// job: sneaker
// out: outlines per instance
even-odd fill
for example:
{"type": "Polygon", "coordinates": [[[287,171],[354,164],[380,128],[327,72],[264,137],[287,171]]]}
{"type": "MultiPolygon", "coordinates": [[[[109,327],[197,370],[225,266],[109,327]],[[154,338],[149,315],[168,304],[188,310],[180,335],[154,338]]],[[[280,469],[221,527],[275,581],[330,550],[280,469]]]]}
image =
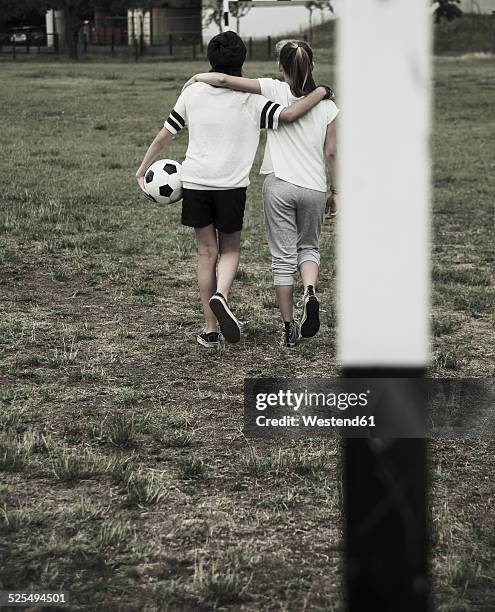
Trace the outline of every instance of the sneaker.
{"type": "Polygon", "coordinates": [[[198,343],[202,346],[208,348],[218,348],[219,344],[219,332],[205,332],[201,334],[198,334],[196,338],[198,343]]]}
{"type": "Polygon", "coordinates": [[[301,339],[301,335],[300,326],[297,321],[291,320],[293,321],[284,324],[284,329],[282,333],[281,345],[287,347],[294,347],[299,343],[301,339]]]}
{"type": "Polygon", "coordinates": [[[315,294],[314,287],[309,284],[303,296],[303,306],[302,315],[300,323],[301,327],[301,335],[306,338],[314,336],[318,331],[320,327],[319,310],[319,301],[315,294]]]}
{"type": "Polygon", "coordinates": [[[239,322],[230,309],[223,295],[219,293],[216,293],[210,298],[209,303],[211,309],[217,318],[221,332],[228,343],[235,343],[240,340],[241,332],[241,327],[239,322]]]}

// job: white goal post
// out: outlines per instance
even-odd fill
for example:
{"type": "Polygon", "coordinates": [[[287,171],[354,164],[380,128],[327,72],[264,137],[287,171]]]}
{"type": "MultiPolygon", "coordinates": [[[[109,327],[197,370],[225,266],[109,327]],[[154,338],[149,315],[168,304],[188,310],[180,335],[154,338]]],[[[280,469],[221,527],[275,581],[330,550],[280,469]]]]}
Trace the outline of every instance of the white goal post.
{"type": "Polygon", "coordinates": [[[428,363],[429,345],[429,232],[430,169],[429,140],[430,128],[431,16],[429,0],[367,0],[351,1],[342,2],[338,28],[338,79],[336,90],[341,110],[338,129],[339,147],[339,187],[342,193],[338,232],[338,356],[344,366],[424,367],[428,363]]]}

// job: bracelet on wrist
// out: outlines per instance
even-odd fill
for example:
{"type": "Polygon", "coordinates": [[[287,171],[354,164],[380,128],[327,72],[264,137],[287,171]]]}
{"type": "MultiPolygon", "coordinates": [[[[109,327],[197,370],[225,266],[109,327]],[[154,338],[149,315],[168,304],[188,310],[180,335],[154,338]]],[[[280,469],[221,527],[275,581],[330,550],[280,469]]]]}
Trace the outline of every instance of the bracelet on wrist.
{"type": "Polygon", "coordinates": [[[336,187],[332,185],[330,185],[329,189],[332,195],[338,195],[338,191],[336,187]]]}

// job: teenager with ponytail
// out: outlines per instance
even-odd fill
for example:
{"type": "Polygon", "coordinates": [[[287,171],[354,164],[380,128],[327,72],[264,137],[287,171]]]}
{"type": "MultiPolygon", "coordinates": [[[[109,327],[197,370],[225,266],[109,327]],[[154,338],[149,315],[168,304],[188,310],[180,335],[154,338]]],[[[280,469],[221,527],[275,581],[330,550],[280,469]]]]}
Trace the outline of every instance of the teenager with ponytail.
{"type": "MultiPolygon", "coordinates": [[[[325,209],[330,217],[336,213],[336,136],[335,119],[339,111],[334,102],[329,98],[321,102],[297,122],[269,132],[261,172],[267,175],[263,187],[263,204],[276,293],[283,323],[282,345],[295,346],[301,338],[314,336],[320,330],[319,303],[315,290],[318,278],[320,260],[319,243],[325,209]],[[300,320],[294,320],[293,276],[298,268],[304,285],[303,306],[300,320]],[[327,201],[327,171],[330,178],[330,196],[327,201]]],[[[278,43],[278,68],[283,77],[283,81],[267,78],[252,79],[211,72],[196,75],[186,83],[185,87],[197,81],[213,85],[262,95],[284,106],[290,106],[316,89],[313,73],[313,51],[305,41],[291,40],[278,43]]],[[[333,97],[330,89],[327,98],[333,97]]]]}

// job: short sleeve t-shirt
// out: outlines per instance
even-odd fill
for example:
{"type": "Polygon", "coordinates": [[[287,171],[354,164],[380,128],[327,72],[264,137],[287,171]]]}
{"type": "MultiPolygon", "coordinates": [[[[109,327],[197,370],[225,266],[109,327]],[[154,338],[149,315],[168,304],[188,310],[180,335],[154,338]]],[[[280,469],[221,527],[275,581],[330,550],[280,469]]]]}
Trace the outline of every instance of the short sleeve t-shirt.
{"type": "MultiPolygon", "coordinates": [[[[334,102],[329,100],[324,100],[318,104],[304,116],[294,123],[281,125],[277,131],[268,133],[264,157],[261,169],[262,174],[274,173],[276,177],[296,185],[319,191],[326,192],[327,186],[324,147],[327,127],[336,117],[339,111],[334,102]]],[[[262,95],[284,106],[289,106],[298,100],[292,93],[288,84],[279,80],[267,78],[259,78],[262,95]]]]}
{"type": "Polygon", "coordinates": [[[189,132],[189,141],[185,159],[182,165],[182,179],[184,187],[192,189],[217,190],[245,187],[249,186],[249,175],[256,153],[261,129],[277,130],[279,126],[279,116],[283,109],[282,105],[272,102],[260,95],[238,92],[201,83],[195,83],[183,91],[163,126],[174,135],[187,125],[189,132]]]}

